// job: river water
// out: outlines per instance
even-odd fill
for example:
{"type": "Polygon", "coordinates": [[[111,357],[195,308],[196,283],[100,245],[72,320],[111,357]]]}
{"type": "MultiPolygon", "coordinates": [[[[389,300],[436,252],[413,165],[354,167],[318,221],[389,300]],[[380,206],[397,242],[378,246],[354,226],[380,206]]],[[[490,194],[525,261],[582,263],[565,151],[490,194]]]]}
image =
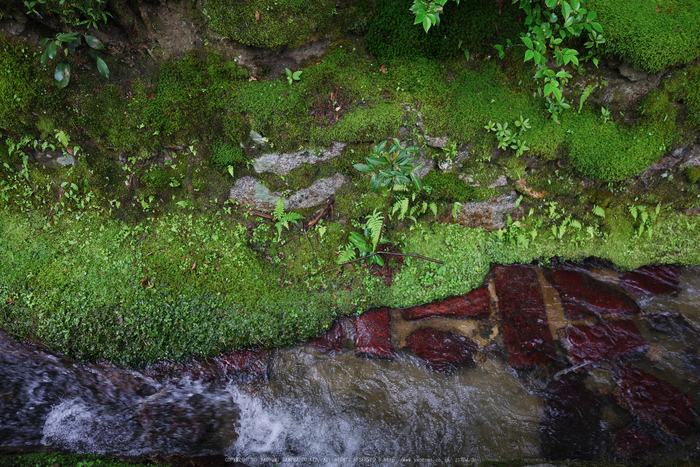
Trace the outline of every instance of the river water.
{"type": "MultiPolygon", "coordinates": [[[[138,456],[183,454],[188,456],[219,455],[249,465],[468,465],[490,460],[518,459],[535,461],[563,459],[632,460],[654,463],[673,458],[700,458],[700,426],[696,404],[700,399],[700,268],[680,268],[679,294],[631,295],[642,311],[631,319],[645,343],[634,351],[578,362],[572,350],[555,337],[577,320],[562,314],[562,296],[536,268],[553,340],[554,358],[526,369],[509,361],[509,349],[498,308],[506,306],[497,294],[490,275],[491,317],[480,320],[444,317],[405,321],[397,310],[391,310],[391,341],[396,351],[393,360],[356,357],[353,320],[344,319],[342,350],[324,351],[310,345],[272,351],[265,374],[233,373],[213,378],[185,372],[156,375],[152,370],[136,371],[103,364],[81,364],[0,333],[0,446],[47,446],[68,451],[138,456]],[[447,372],[433,369],[406,347],[406,336],[416,329],[431,327],[471,336],[477,344],[473,365],[458,366],[447,372]],[[654,409],[638,404],[635,394],[625,399],[625,375],[648,380],[633,391],[648,391],[654,409]]],[[[618,272],[568,264],[567,268],[619,289],[618,272]]]]}

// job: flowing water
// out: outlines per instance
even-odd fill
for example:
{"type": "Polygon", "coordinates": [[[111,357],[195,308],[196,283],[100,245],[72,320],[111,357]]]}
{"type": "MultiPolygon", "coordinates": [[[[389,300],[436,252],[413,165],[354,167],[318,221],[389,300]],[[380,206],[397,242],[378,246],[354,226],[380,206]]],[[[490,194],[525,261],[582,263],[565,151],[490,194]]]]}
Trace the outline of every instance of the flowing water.
{"type": "MultiPolygon", "coordinates": [[[[237,375],[203,380],[189,375],[161,377],[103,364],[82,364],[0,334],[0,446],[48,446],[69,451],[126,455],[222,455],[247,465],[467,465],[489,460],[523,459],[535,462],[545,459],[637,460],[654,462],[677,457],[700,458],[700,424],[696,408],[692,409],[690,427],[679,436],[613,398],[620,380],[614,368],[629,364],[665,381],[696,402],[700,400],[700,268],[681,268],[680,294],[635,297],[643,312],[633,321],[646,342],[644,351],[577,365],[570,363],[558,342],[554,362],[527,369],[515,369],[509,363],[497,313],[483,323],[445,318],[431,318],[417,322],[402,321],[398,312],[392,311],[392,341],[397,351],[394,360],[363,359],[354,355],[351,320],[344,321],[345,339],[343,351],[325,352],[308,345],[274,351],[267,375],[237,375]],[[427,324],[480,337],[475,366],[458,368],[449,374],[432,370],[405,347],[405,335],[427,324]],[[612,433],[631,428],[643,440],[657,440],[637,452],[622,452],[612,433]]],[[[560,319],[561,300],[553,287],[541,280],[550,328],[560,319]]],[[[617,284],[616,272],[586,268],[584,272],[604,282],[617,284]]]]}

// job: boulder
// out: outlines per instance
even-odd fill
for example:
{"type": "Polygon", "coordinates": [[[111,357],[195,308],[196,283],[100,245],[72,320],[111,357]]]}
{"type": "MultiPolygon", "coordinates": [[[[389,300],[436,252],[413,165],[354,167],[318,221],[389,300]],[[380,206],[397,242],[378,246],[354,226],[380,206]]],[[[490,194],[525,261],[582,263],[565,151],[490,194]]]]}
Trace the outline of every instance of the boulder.
{"type": "Polygon", "coordinates": [[[546,278],[556,289],[560,295],[563,307],[567,317],[572,320],[578,320],[583,319],[584,315],[594,315],[598,316],[609,315],[617,317],[639,314],[640,308],[636,303],[624,294],[582,272],[566,270],[549,270],[544,272],[546,278]]]}
{"type": "Polygon", "coordinates": [[[450,332],[427,328],[412,333],[407,340],[407,346],[413,353],[426,362],[427,366],[433,370],[448,374],[453,372],[459,366],[474,366],[473,356],[478,348],[476,344],[465,336],[450,332]]]}
{"type": "Polygon", "coordinates": [[[511,192],[482,202],[467,202],[462,204],[460,209],[455,218],[456,222],[468,228],[482,228],[486,231],[492,231],[506,227],[507,219],[509,213],[514,221],[522,218],[522,208],[517,208],[517,201],[518,197],[515,191],[511,192]]]}
{"type": "Polygon", "coordinates": [[[639,295],[651,294],[652,295],[676,295],[679,293],[680,273],[676,267],[664,265],[657,266],[645,266],[636,270],[627,272],[621,275],[620,284],[624,289],[631,293],[639,295]]]}
{"type": "Polygon", "coordinates": [[[629,411],[635,416],[654,424],[671,435],[681,438],[688,433],[693,419],[696,403],[693,398],[683,393],[670,384],[642,370],[629,366],[619,368],[618,376],[619,380],[618,386],[613,392],[613,396],[618,404],[629,411]]]}
{"type": "Polygon", "coordinates": [[[483,286],[466,295],[453,297],[423,305],[402,309],[401,312],[402,317],[407,320],[412,320],[438,316],[442,317],[461,318],[478,318],[480,319],[489,317],[490,296],[487,286],[483,286]]]}
{"type": "Polygon", "coordinates": [[[496,266],[494,270],[495,283],[504,336],[509,355],[509,363],[517,368],[532,368],[554,357],[553,343],[548,324],[546,311],[537,276],[533,269],[523,265],[513,265],[509,266],[496,266]]]}
{"type": "MultiPolygon", "coordinates": [[[[229,194],[229,198],[251,208],[263,211],[273,211],[282,194],[276,192],[272,192],[259,181],[253,177],[245,176],[236,181],[229,194]]],[[[316,180],[310,187],[299,190],[287,198],[283,198],[285,210],[313,207],[324,203],[348,180],[341,174],[337,174],[333,177],[316,180]]]]}
{"type": "Polygon", "coordinates": [[[646,345],[635,324],[631,321],[617,321],[619,322],[600,323],[590,326],[586,325],[570,326],[564,329],[562,339],[569,352],[572,363],[577,364],[608,359],[634,352],[640,352],[646,349],[646,345]]]}
{"type": "Polygon", "coordinates": [[[354,317],[355,337],[355,351],[358,356],[382,359],[394,359],[395,353],[391,341],[390,316],[387,308],[378,308],[354,317]]]}

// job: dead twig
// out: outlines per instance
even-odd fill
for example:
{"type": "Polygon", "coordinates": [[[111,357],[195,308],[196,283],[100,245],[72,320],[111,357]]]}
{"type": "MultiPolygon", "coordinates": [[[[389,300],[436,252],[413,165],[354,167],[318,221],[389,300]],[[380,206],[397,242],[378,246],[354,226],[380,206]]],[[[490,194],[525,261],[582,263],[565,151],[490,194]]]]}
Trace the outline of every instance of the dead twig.
{"type": "Polygon", "coordinates": [[[332,211],[332,206],[335,200],[335,196],[333,195],[332,195],[326,205],[317,216],[310,221],[306,226],[307,230],[314,226],[324,215],[328,209],[331,209],[331,213],[332,211]]]}

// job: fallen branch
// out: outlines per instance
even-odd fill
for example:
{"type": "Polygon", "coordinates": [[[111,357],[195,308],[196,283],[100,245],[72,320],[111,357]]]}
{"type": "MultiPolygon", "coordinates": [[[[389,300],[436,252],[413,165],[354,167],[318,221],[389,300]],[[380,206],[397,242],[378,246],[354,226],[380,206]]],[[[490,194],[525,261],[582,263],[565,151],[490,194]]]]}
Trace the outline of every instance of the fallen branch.
{"type": "Polygon", "coordinates": [[[332,211],[332,206],[335,200],[335,196],[333,194],[329,199],[326,205],[317,216],[310,221],[306,226],[307,230],[314,226],[323,216],[328,209],[331,209],[331,213],[332,211]]]}
{"type": "Polygon", "coordinates": [[[257,211],[256,211],[243,207],[243,209],[256,216],[272,220],[274,217],[268,214],[257,211]]]}

